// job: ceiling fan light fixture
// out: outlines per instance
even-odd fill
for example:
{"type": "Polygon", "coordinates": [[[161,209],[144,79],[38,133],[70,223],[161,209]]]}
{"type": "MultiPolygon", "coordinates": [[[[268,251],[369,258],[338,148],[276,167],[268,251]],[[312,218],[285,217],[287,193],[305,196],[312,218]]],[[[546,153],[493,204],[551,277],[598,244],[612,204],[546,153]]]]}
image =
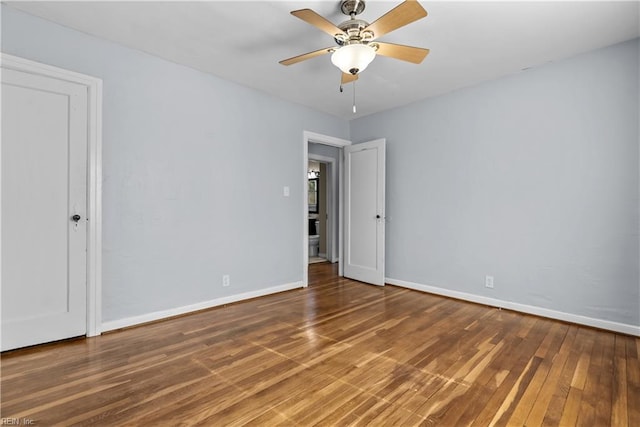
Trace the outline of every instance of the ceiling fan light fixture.
{"type": "Polygon", "coordinates": [[[363,44],[349,44],[341,47],[334,52],[331,57],[331,62],[344,73],[355,75],[365,70],[370,63],[372,62],[376,55],[376,51],[373,47],[363,44]]]}

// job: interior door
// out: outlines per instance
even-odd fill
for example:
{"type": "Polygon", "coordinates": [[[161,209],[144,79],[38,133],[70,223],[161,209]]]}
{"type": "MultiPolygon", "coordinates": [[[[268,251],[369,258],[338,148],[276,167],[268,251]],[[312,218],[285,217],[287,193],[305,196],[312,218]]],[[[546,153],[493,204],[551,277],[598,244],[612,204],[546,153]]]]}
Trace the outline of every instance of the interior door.
{"type": "Polygon", "coordinates": [[[87,87],[59,79],[2,68],[2,144],[1,148],[2,254],[2,333],[1,350],[7,350],[86,334],[87,232],[86,216],[87,204],[87,87]]]}
{"type": "Polygon", "coordinates": [[[344,275],[349,278],[376,285],[384,285],[385,273],[384,269],[385,229],[384,213],[385,203],[385,140],[382,139],[345,147],[345,244],[344,275]]]}

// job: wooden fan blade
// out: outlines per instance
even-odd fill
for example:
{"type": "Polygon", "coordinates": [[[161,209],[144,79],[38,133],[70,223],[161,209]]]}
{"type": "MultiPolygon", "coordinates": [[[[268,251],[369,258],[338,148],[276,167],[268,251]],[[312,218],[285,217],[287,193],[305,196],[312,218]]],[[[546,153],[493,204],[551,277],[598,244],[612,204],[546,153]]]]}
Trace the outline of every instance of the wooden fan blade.
{"type": "Polygon", "coordinates": [[[427,49],[409,46],[389,43],[375,42],[376,45],[378,45],[377,54],[417,64],[421,63],[428,54],[430,49],[427,49]]]}
{"type": "Polygon", "coordinates": [[[358,74],[354,75],[346,73],[342,73],[341,84],[345,84],[350,83],[354,81],[358,80],[358,74]]]}
{"type": "Polygon", "coordinates": [[[345,33],[332,23],[314,11],[310,9],[302,9],[300,10],[292,11],[291,14],[304,21],[312,25],[333,37],[337,34],[345,33]]]}
{"type": "Polygon", "coordinates": [[[310,52],[280,61],[278,62],[283,65],[290,65],[309,59],[325,54],[333,52],[335,48],[325,48],[310,52]]]}
{"type": "Polygon", "coordinates": [[[364,29],[363,31],[370,31],[374,34],[373,39],[378,38],[392,31],[402,27],[417,20],[427,16],[426,10],[415,0],[407,0],[391,10],[364,29]]]}

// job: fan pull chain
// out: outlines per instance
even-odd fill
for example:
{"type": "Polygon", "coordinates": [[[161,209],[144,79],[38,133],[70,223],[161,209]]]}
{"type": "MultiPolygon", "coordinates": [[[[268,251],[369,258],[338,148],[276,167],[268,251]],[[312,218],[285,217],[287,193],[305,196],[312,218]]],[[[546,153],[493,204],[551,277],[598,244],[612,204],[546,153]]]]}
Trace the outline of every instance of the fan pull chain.
{"type": "Polygon", "coordinates": [[[356,111],[356,81],[354,81],[353,84],[353,112],[355,115],[356,111]]]}

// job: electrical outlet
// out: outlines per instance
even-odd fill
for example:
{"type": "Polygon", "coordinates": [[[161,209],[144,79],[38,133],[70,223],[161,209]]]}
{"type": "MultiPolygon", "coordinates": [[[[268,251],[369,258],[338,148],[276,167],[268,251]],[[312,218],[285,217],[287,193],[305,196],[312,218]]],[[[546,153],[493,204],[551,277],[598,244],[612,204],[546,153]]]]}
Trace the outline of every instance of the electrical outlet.
{"type": "Polygon", "coordinates": [[[485,279],[485,287],[490,288],[494,288],[494,277],[492,276],[486,276],[485,279]]]}
{"type": "Polygon", "coordinates": [[[230,284],[230,276],[228,275],[223,275],[222,281],[222,285],[225,287],[229,286],[230,284]]]}

